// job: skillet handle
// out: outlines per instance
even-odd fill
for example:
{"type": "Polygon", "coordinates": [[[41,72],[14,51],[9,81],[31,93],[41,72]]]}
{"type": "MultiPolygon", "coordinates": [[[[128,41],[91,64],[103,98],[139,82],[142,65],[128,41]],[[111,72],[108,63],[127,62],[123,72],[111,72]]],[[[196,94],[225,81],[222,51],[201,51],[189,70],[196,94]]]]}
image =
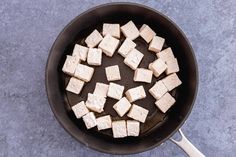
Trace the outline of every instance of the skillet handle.
{"type": "Polygon", "coordinates": [[[186,138],[180,128],[179,131],[177,132],[179,132],[181,136],[181,140],[179,141],[177,141],[171,138],[170,140],[180,147],[181,149],[185,151],[186,154],[190,157],[204,157],[206,156],[202,154],[190,141],[186,138]]]}

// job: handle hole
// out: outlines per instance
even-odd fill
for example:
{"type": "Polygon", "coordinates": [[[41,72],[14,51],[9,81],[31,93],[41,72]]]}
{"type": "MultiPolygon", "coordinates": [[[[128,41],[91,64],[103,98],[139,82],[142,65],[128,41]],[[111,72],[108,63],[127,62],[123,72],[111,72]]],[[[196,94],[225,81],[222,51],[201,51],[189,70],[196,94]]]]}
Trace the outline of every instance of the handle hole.
{"type": "Polygon", "coordinates": [[[172,137],[172,139],[174,139],[176,141],[181,141],[182,137],[179,131],[175,133],[172,137]]]}

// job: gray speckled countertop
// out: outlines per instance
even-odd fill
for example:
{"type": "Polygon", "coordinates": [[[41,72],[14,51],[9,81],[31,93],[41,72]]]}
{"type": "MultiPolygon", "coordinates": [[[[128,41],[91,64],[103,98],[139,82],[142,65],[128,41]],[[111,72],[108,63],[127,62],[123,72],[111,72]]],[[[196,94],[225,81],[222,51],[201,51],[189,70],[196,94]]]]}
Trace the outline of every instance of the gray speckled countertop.
{"type": "MultiPolygon", "coordinates": [[[[89,8],[109,1],[104,1],[88,0],[84,1],[42,0],[35,1],[29,0],[0,0],[0,7],[0,101],[0,156],[6,157],[45,156],[55,157],[74,156],[111,156],[90,149],[79,143],[68,134],[64,130],[55,119],[49,107],[44,86],[44,74],[45,66],[50,47],[59,33],[67,23],[76,16],[89,8]]],[[[200,79],[200,85],[197,100],[192,112],[182,129],[186,135],[206,156],[213,157],[233,157],[236,153],[236,51],[236,0],[162,0],[158,1],[154,0],[147,1],[141,0],[134,2],[145,4],[154,8],[160,11],[168,16],[181,27],[189,39],[195,51],[199,65],[200,79]]],[[[133,156],[146,157],[156,157],[185,156],[181,149],[168,140],[162,145],[152,150],[133,156]]]]}

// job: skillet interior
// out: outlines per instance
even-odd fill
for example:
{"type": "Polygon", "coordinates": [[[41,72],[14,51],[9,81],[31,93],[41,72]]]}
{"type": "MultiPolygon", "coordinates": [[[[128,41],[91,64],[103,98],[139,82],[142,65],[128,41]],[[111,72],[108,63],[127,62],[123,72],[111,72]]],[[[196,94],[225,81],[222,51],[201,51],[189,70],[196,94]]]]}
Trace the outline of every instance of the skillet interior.
{"type": "MultiPolygon", "coordinates": [[[[53,46],[50,53],[46,70],[46,85],[49,101],[52,109],[58,120],[67,131],[74,137],[81,142],[97,150],[109,153],[118,154],[127,154],[141,152],[149,149],[160,144],[174,133],[182,124],[190,112],[193,104],[197,88],[197,71],[196,62],[190,45],[185,37],[175,24],[159,13],[146,7],[135,4],[125,3],[117,3],[115,4],[108,4],[91,9],[74,19],[62,32],[58,37],[53,46]],[[91,81],[85,85],[79,96],[65,91],[65,88],[68,82],[69,77],[61,72],[61,70],[67,54],[71,54],[75,43],[84,44],[84,38],[92,32],[95,28],[101,31],[102,23],[119,23],[122,25],[131,20],[133,20],[139,29],[143,23],[147,24],[160,36],[166,38],[166,43],[164,48],[170,46],[179,62],[180,70],[178,74],[183,83],[181,86],[171,92],[172,96],[176,97],[176,103],[166,114],[162,114],[155,106],[153,97],[149,94],[148,89],[158,80],[166,76],[164,75],[160,76],[157,80],[154,76],[151,84],[133,82],[133,77],[134,71],[132,70],[123,63],[123,57],[116,53],[112,58],[103,55],[102,67],[95,67],[95,72],[91,81]],[[96,82],[103,82],[108,84],[105,74],[104,68],[110,65],[115,65],[118,64],[120,68],[122,80],[114,82],[125,85],[125,90],[139,85],[143,85],[146,91],[147,97],[142,100],[136,101],[135,104],[139,105],[149,110],[147,121],[141,125],[141,132],[140,137],[130,137],[122,139],[113,139],[111,129],[98,132],[96,128],[89,130],[86,129],[82,121],[76,119],[71,110],[70,107],[82,100],[86,100],[88,92],[92,93],[94,89],[96,82]]],[[[138,49],[145,55],[139,67],[147,68],[148,64],[156,59],[155,55],[147,50],[148,46],[142,38],[140,37],[135,40],[138,49]]],[[[100,115],[109,114],[113,115],[113,120],[122,119],[127,119],[127,116],[120,118],[112,108],[116,101],[108,97],[105,107],[105,112],[100,115]]]]}

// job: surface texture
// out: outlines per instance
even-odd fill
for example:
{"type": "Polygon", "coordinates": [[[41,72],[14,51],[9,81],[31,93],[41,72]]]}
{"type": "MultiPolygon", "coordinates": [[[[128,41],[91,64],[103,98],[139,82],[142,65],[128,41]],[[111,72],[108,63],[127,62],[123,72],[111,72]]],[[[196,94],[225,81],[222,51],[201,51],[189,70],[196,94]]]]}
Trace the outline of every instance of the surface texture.
{"type": "MultiPolygon", "coordinates": [[[[44,73],[46,62],[50,48],[57,36],[64,26],[76,16],[91,7],[111,1],[80,1],[44,0],[38,1],[2,0],[0,3],[0,74],[0,98],[1,102],[0,107],[0,156],[78,156],[113,156],[92,150],[74,140],[59,124],[54,117],[49,107],[46,95],[44,83],[44,73]]],[[[169,17],[180,26],[190,40],[195,52],[199,66],[200,78],[200,82],[198,94],[195,105],[191,114],[182,129],[191,142],[203,152],[207,156],[222,156],[233,157],[236,152],[236,70],[235,58],[236,42],[236,1],[230,0],[222,1],[206,1],[202,0],[184,1],[179,0],[175,1],[166,0],[158,1],[134,1],[157,9],[169,17]]],[[[141,157],[185,156],[181,149],[168,140],[161,146],[150,151],[135,155],[141,157]]]]}

